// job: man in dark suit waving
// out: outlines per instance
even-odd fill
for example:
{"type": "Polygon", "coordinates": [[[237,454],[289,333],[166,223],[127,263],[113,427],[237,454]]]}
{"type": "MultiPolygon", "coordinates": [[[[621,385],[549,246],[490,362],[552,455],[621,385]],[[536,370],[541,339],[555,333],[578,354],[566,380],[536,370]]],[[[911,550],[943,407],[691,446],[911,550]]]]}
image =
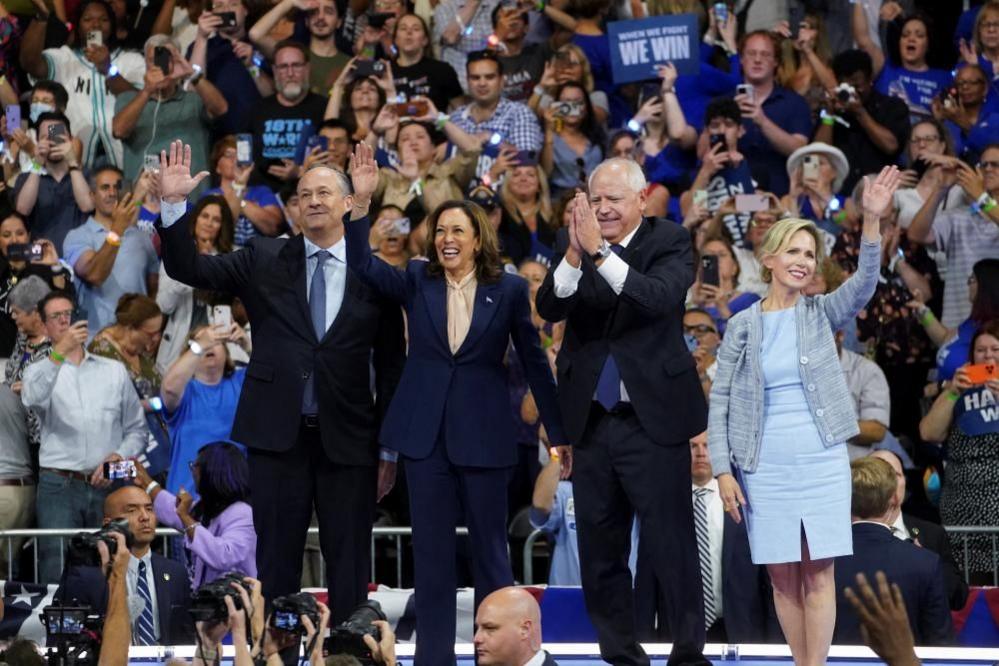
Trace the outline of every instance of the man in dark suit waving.
{"type": "Polygon", "coordinates": [[[702,654],[705,628],[692,504],[689,439],[706,428],[706,406],[693,359],[683,340],[682,320],[685,295],[694,278],[690,237],[683,228],[669,221],[644,218],[646,181],[640,167],[627,159],[608,159],[590,175],[589,196],[577,194],[570,226],[560,231],[553,266],[537,296],[537,311],[548,321],[568,320],[564,340],[556,361],[560,402],[566,434],[572,446],[573,474],[582,581],[588,612],[597,630],[603,658],[616,665],[650,664],[636,637],[631,574],[627,566],[632,516],[638,512],[642,540],[669,602],[664,617],[675,640],[669,664],[707,664],[702,654]]]}
{"type": "Polygon", "coordinates": [[[169,158],[162,156],[161,176],[163,260],[169,276],[191,286],[234,294],[245,304],[253,330],[254,345],[231,436],[248,447],[254,523],[258,534],[257,564],[266,599],[299,591],[306,532],[314,508],[318,516],[321,546],[326,564],[333,624],[341,623],[367,595],[368,556],[375,501],[391,487],[395,464],[377,445],[378,425],[400,375],[404,357],[401,310],[385,302],[347,268],[342,218],[352,205],[351,184],[343,173],[325,167],[308,171],[298,183],[302,234],[290,239],[255,238],[241,251],[215,256],[198,254],[188,229],[185,198],[207,174],[190,175],[190,147],[173,142],[169,158]],[[370,363],[375,369],[376,399],[370,389],[370,363]]]}
{"type": "MultiPolygon", "coordinates": [[[[183,565],[151,551],[150,546],[155,537],[157,522],[151,498],[143,489],[126,485],[107,496],[104,505],[104,523],[121,519],[127,519],[132,538],[126,585],[131,624],[133,645],[179,645],[192,643],[195,637],[194,626],[188,611],[191,593],[188,575],[183,565]]],[[[54,596],[69,605],[75,601],[87,605],[103,615],[107,610],[109,590],[105,574],[99,567],[67,565],[60,588],[54,596]]]]}

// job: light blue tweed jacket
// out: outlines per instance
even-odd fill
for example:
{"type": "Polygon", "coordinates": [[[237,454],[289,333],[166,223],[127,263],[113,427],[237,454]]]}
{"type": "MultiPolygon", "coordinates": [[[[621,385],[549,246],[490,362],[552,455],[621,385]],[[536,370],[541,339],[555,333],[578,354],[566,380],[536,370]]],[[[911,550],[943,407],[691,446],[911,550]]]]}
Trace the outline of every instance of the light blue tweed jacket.
{"type": "MultiPolygon", "coordinates": [[[[797,356],[801,379],[809,409],[826,447],[844,442],[859,433],[857,416],[836,351],[834,332],[853,319],[874,294],[880,271],[880,243],[862,240],[857,271],[831,294],[800,297],[795,306],[798,348],[785,351],[797,356]]],[[[708,433],[708,447],[714,474],[731,473],[733,464],[745,472],[754,472],[759,458],[764,408],[764,383],[760,360],[763,324],[761,306],[759,300],[750,307],[729,319],[724,338],[717,356],[717,371],[710,395],[708,433]]]]}

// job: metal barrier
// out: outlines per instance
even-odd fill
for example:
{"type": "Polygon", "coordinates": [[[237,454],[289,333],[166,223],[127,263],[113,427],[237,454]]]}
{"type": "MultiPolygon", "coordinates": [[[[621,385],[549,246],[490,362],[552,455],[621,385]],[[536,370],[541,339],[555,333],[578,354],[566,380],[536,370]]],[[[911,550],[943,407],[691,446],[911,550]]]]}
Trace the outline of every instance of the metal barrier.
{"type": "MultiPolygon", "coordinates": [[[[969,536],[990,537],[993,571],[993,585],[999,585],[999,527],[955,526],[943,526],[949,535],[961,535],[957,538],[962,542],[961,555],[958,559],[967,581],[970,552],[969,536]]],[[[11,580],[13,576],[13,540],[22,538],[27,539],[23,547],[28,547],[32,540],[42,537],[60,537],[62,542],[60,550],[60,571],[64,565],[65,539],[79,533],[81,529],[15,529],[0,531],[0,540],[6,540],[7,571],[6,579],[11,580]]],[[[404,555],[403,538],[412,536],[412,527],[373,527],[370,549],[370,565],[373,578],[376,570],[376,540],[394,540],[395,550],[395,587],[401,587],[404,555]]],[[[545,533],[535,528],[526,539],[521,553],[523,569],[523,583],[529,585],[534,584],[533,558],[538,539],[545,533]]],[[[178,537],[180,533],[170,528],[157,528],[157,536],[178,537]]],[[[325,567],[321,552],[319,556],[321,585],[325,585],[325,567]]],[[[168,557],[171,538],[164,538],[162,542],[162,554],[168,557]]],[[[458,527],[455,535],[468,536],[468,528],[458,527]]],[[[33,558],[36,573],[38,568],[38,553],[35,547],[33,558]]],[[[318,527],[309,527],[308,535],[318,535],[318,527]]]]}

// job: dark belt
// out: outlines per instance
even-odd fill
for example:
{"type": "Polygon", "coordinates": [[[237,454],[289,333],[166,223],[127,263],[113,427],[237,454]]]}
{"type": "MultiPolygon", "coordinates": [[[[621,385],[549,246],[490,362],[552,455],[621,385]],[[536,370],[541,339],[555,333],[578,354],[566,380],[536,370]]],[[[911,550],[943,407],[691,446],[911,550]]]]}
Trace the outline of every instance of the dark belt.
{"type": "Polygon", "coordinates": [[[595,400],[592,403],[592,407],[599,415],[607,414],[617,416],[622,415],[629,415],[634,413],[634,409],[631,402],[621,401],[617,402],[609,411],[599,402],[595,400]]]}
{"type": "Polygon", "coordinates": [[[318,429],[320,426],[319,417],[316,413],[315,415],[302,415],[301,420],[301,427],[309,429],[318,429]]]}
{"type": "Polygon", "coordinates": [[[63,477],[77,480],[89,483],[90,479],[90,475],[76,471],[42,467],[41,471],[52,473],[63,477]]]}
{"type": "Polygon", "coordinates": [[[0,486],[33,486],[37,484],[33,477],[28,476],[28,477],[9,479],[0,479],[0,486]]]}

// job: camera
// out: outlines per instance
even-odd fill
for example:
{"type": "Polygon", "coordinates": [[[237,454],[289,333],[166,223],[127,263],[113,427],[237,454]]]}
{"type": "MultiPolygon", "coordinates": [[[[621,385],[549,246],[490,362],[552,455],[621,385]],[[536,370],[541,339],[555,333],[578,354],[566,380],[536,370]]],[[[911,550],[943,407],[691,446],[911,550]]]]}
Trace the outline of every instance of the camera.
{"type": "Polygon", "coordinates": [[[106,544],[110,557],[114,558],[117,552],[117,543],[112,534],[116,532],[124,535],[127,548],[131,548],[135,539],[130,531],[128,520],[123,517],[112,521],[96,532],[92,533],[82,532],[71,537],[67,550],[67,565],[101,567],[101,560],[97,545],[101,542],[106,544]]]}
{"type": "Polygon", "coordinates": [[[191,617],[197,622],[225,621],[229,615],[228,609],[225,603],[225,597],[231,597],[236,610],[243,610],[242,599],[238,592],[230,583],[237,583],[250,593],[251,589],[244,580],[244,574],[237,572],[229,572],[218,578],[203,585],[193,595],[189,610],[191,617]]]}
{"type": "Polygon", "coordinates": [[[368,14],[368,25],[373,28],[379,29],[384,27],[388,20],[395,17],[395,13],[382,13],[372,12],[368,14]]]}
{"type": "Polygon", "coordinates": [[[7,247],[7,259],[11,261],[23,261],[27,262],[38,261],[42,259],[44,252],[44,246],[40,243],[26,243],[22,244],[12,244],[7,247]]]}
{"type": "Polygon", "coordinates": [[[360,78],[377,77],[383,74],[385,70],[385,63],[379,60],[365,59],[359,59],[355,62],[355,66],[353,71],[355,79],[360,78]]]}
{"type": "Polygon", "coordinates": [[[332,629],[329,639],[327,653],[333,655],[349,655],[354,657],[364,665],[368,666],[376,664],[363,638],[366,634],[372,636],[377,644],[381,639],[381,631],[372,623],[376,620],[386,620],[386,616],[382,610],[380,604],[374,600],[367,600],[356,607],[347,620],[332,629]]]}
{"type": "Polygon", "coordinates": [[[853,100],[857,97],[856,89],[851,85],[845,82],[839,84],[834,91],[836,98],[839,102],[846,104],[853,100]]]}
{"type": "Polygon", "coordinates": [[[315,598],[309,593],[300,592],[276,598],[272,601],[273,613],[271,622],[273,627],[293,633],[305,633],[305,628],[301,621],[300,616],[307,616],[312,622],[314,627],[318,629],[320,620],[319,610],[315,598]]]}
{"type": "Polygon", "coordinates": [[[237,27],[236,15],[234,11],[227,11],[225,12],[216,12],[215,15],[219,17],[222,21],[219,27],[223,29],[233,28],[237,27]]]}
{"type": "Polygon", "coordinates": [[[579,117],[582,113],[583,104],[581,102],[573,101],[566,101],[562,102],[553,102],[552,106],[556,115],[563,117],[579,117]]]}
{"type": "Polygon", "coordinates": [[[88,606],[60,606],[50,605],[43,608],[39,616],[46,631],[47,663],[56,666],[70,665],[89,666],[98,663],[100,647],[100,635],[103,624],[103,618],[88,606]]]}

